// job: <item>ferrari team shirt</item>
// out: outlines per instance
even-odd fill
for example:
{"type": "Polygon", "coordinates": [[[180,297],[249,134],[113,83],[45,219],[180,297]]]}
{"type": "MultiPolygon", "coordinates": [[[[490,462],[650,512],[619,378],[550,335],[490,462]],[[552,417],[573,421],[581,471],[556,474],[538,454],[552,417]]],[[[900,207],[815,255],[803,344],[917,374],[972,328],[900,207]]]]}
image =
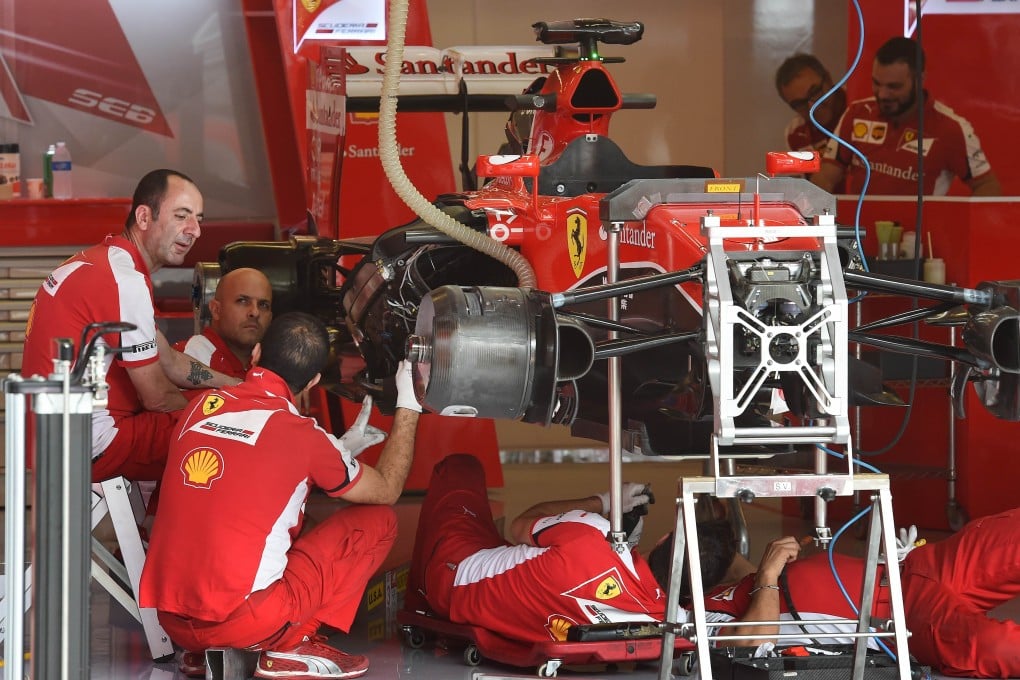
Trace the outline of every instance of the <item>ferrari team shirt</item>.
{"type": "Polygon", "coordinates": [[[305,502],[313,486],[323,489],[330,496],[342,496],[361,480],[362,467],[342,447],[337,439],[319,427],[313,418],[301,416],[291,401],[292,395],[284,380],[267,369],[252,368],[241,385],[212,391],[192,402],[174,432],[161,488],[160,505],[155,521],[140,588],[140,605],[210,622],[223,621],[252,594],[278,581],[287,567],[289,551],[302,526],[305,502]]]}
{"type": "MultiPolygon", "coordinates": [[[[838,136],[851,144],[867,157],[872,171],[868,192],[884,195],[915,195],[917,191],[918,120],[916,114],[901,124],[894,124],[881,115],[875,97],[852,102],[836,127],[838,136]]],[[[955,175],[964,180],[980,177],[992,170],[971,124],[947,106],[927,96],[924,114],[924,193],[930,195],[945,195],[955,175]]],[[[830,139],[823,155],[823,162],[838,164],[849,172],[848,192],[860,193],[863,187],[865,172],[860,160],[846,147],[830,139]]]]}
{"type": "Polygon", "coordinates": [[[48,375],[53,372],[54,338],[71,338],[77,350],[82,330],[92,322],[127,322],[135,325],[137,330],[104,334],[98,342],[108,347],[125,347],[123,353],[105,355],[106,380],[109,385],[108,406],[95,409],[92,418],[92,458],[99,456],[116,436],[118,420],[139,413],[142,407],[126,368],[143,366],[158,360],[153,292],[149,272],[136,246],[123,236],[108,235],[103,242],[73,256],[50,274],[37,292],[26,327],[22,371],[24,375],[48,375]]]}
{"type": "Polygon", "coordinates": [[[520,545],[482,549],[457,564],[451,595],[450,617],[452,621],[470,623],[512,639],[525,641],[566,640],[566,630],[572,625],[597,623],[657,621],[663,618],[665,598],[646,562],[635,552],[616,553],[605,538],[610,527],[608,520],[597,514],[575,510],[557,516],[541,518],[533,526],[532,533],[536,546],[520,545]],[[510,612],[507,603],[517,603],[510,612]]]}
{"type": "MultiPolygon", "coordinates": [[[[839,618],[856,619],[856,615],[843,595],[828,561],[827,554],[820,553],[787,563],[785,570],[788,593],[798,616],[791,612],[784,594],[780,594],[780,620],[791,622],[780,626],[780,634],[795,636],[781,641],[783,645],[813,644],[811,634],[830,633],[853,633],[856,628],[855,624],[826,623],[802,624],[795,622],[798,617],[805,620],[821,621],[839,618]]],[[[716,587],[705,596],[706,617],[710,630],[715,622],[739,620],[751,606],[751,591],[754,587],[755,577],[753,572],[735,585],[716,587]]],[[[857,604],[863,577],[864,560],[836,554],[834,560],[839,580],[857,604]]],[[[888,619],[890,610],[888,588],[876,588],[873,610],[875,616],[888,619]]],[[[848,644],[854,642],[854,637],[821,639],[822,644],[848,644]]],[[[717,629],[716,633],[727,633],[729,629],[717,629]]],[[[877,647],[873,639],[869,639],[869,645],[877,647]]]]}
{"type": "MultiPolygon", "coordinates": [[[[209,326],[206,326],[201,333],[175,343],[174,348],[192,358],[205,364],[214,370],[236,378],[243,379],[248,369],[242,365],[241,361],[229,348],[220,335],[209,326]]],[[[206,391],[206,387],[189,390],[184,390],[184,395],[189,401],[206,391]]]]}
{"type": "Polygon", "coordinates": [[[230,376],[243,379],[247,370],[240,360],[229,348],[221,337],[208,325],[203,330],[201,334],[194,335],[186,340],[178,341],[174,346],[177,350],[205,364],[214,370],[230,376]]]}
{"type": "Polygon", "coordinates": [[[788,149],[794,151],[815,151],[824,152],[829,139],[828,135],[802,116],[797,115],[788,123],[785,133],[788,149]]]}

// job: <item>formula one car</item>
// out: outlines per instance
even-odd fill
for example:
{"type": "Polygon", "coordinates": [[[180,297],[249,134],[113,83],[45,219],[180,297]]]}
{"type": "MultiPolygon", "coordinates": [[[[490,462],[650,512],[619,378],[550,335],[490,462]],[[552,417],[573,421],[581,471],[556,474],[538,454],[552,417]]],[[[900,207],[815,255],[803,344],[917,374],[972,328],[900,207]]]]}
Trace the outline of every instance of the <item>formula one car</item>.
{"type": "MultiPolygon", "coordinates": [[[[577,45],[577,55],[545,59],[555,70],[526,94],[509,98],[508,154],[479,157],[477,174],[490,180],[480,189],[438,196],[432,204],[461,227],[454,235],[420,220],[385,231],[375,239],[331,240],[302,235],[280,243],[234,243],[222,250],[219,265],[206,268],[196,296],[211,295],[218,272],[249,265],[263,270],[273,280],[276,309],[310,311],[324,320],[334,335],[337,361],[330,388],[347,397],[369,390],[381,408],[393,407],[392,375],[405,355],[413,361],[418,395],[427,409],[442,413],[570,425],[577,435],[607,439],[607,386],[619,378],[626,448],[651,455],[703,453],[712,432],[722,434],[721,444],[753,447],[791,444],[788,430],[781,443],[768,436],[778,410],[801,422],[827,422],[842,431],[850,405],[898,403],[873,368],[849,355],[850,342],[960,362],[955,394],[974,381],[985,404],[998,418],[1019,419],[1020,282],[987,282],[974,289],[929,284],[866,272],[855,230],[835,226],[835,199],[800,177],[720,178],[709,168],[683,165],[645,166],[632,163],[609,137],[609,120],[618,109],[654,107],[654,96],[622,94],[606,66],[621,59],[602,55],[599,44],[628,45],[641,39],[643,25],[599,19],[535,23],[537,39],[546,44],[577,45]],[[898,294],[932,301],[931,305],[850,330],[846,316],[848,289],[898,294]],[[915,320],[962,326],[965,349],[877,332],[915,320]],[[623,357],[618,377],[605,359],[623,357]]],[[[770,173],[803,172],[803,158],[778,153],[770,160],[770,173]]]]}

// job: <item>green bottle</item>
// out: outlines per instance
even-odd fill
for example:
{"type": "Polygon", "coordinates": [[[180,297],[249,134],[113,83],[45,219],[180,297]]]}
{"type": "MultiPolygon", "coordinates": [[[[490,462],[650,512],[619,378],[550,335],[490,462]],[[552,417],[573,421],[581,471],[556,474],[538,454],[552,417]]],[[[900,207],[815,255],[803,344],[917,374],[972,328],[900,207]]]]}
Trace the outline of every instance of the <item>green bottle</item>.
{"type": "Polygon", "coordinates": [[[55,145],[50,145],[44,155],[43,169],[44,195],[47,198],[53,198],[53,183],[52,162],[56,150],[55,145]]]}

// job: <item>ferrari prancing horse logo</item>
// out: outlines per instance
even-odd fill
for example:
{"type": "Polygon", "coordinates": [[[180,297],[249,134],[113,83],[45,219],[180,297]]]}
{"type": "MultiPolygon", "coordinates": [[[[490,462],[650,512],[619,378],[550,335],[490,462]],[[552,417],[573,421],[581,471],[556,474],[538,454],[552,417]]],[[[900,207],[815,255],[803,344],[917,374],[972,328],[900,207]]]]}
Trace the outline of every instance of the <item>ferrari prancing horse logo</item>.
{"type": "Polygon", "coordinates": [[[202,413],[207,416],[213,414],[224,405],[224,401],[222,397],[214,393],[206,397],[202,405],[202,413]]]}
{"type": "Polygon", "coordinates": [[[586,217],[583,211],[579,211],[567,214],[567,242],[571,265],[576,278],[580,278],[584,268],[586,256],[586,249],[588,238],[588,225],[586,217]]]}

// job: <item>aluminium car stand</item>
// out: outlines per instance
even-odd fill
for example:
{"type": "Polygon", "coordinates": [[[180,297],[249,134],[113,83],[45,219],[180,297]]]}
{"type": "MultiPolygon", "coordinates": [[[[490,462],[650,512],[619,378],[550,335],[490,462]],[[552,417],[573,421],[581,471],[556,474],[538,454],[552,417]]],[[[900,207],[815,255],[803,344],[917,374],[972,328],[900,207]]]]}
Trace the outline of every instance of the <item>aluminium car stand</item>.
{"type": "MultiPolygon", "coordinates": [[[[868,637],[895,637],[899,678],[910,679],[909,655],[899,572],[895,567],[887,570],[893,619],[872,632],[871,614],[880,542],[886,555],[896,555],[891,497],[887,475],[854,475],[847,409],[847,298],[835,242],[835,224],[831,215],[817,215],[813,227],[722,227],[716,215],[702,217],[702,232],[708,237],[709,251],[706,261],[706,352],[712,384],[716,423],[710,456],[715,477],[686,477],[679,479],[678,508],[668,602],[678,602],[685,547],[693,593],[703,592],[695,514],[695,494],[709,494],[721,498],[738,498],[803,496],[816,498],[817,540],[825,544],[831,539],[824,516],[826,498],[872,490],[872,511],[858,619],[846,619],[841,622],[857,624],[854,634],[815,635],[819,637],[855,637],[852,678],[864,679],[868,637]],[[723,242],[729,238],[754,239],[817,235],[822,245],[818,265],[819,284],[814,290],[818,297],[812,314],[798,326],[770,326],[736,303],[729,281],[733,273],[723,242]],[[816,457],[815,475],[720,476],[720,446],[779,442],[846,445],[846,474],[827,474],[823,457],[816,457]],[[826,417],[817,426],[738,428],[732,419],[746,408],[748,398],[761,387],[770,372],[796,371],[826,417]],[[734,346],[737,328],[760,339],[759,361],[740,390],[734,380],[734,346]],[[809,336],[814,344],[813,357],[807,354],[809,336]]],[[[672,663],[673,637],[678,634],[696,642],[701,678],[712,680],[709,641],[752,639],[752,636],[708,635],[704,598],[693,598],[693,624],[674,621],[680,610],[667,607],[659,680],[669,680],[672,663]]],[[[740,623],[715,624],[724,630],[740,623]]]]}
{"type": "Polygon", "coordinates": [[[5,680],[25,678],[24,658],[25,564],[25,443],[26,395],[32,395],[31,410],[36,416],[36,438],[34,520],[36,552],[32,567],[35,608],[47,615],[34,617],[32,657],[29,662],[30,677],[63,680],[89,678],[89,576],[91,417],[96,387],[72,379],[70,368],[74,350],[70,340],[58,340],[58,358],[51,380],[24,380],[17,374],[4,380],[6,415],[6,546],[6,633],[3,675],[5,680]]]}

